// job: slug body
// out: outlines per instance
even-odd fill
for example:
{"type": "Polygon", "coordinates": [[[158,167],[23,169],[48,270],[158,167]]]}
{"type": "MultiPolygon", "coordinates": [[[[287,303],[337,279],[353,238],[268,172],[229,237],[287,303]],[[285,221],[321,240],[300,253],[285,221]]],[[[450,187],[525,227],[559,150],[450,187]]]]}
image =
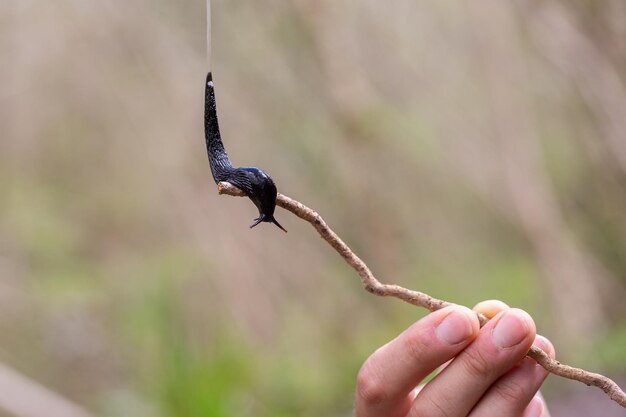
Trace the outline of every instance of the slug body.
{"type": "Polygon", "coordinates": [[[256,206],[259,212],[259,216],[250,227],[254,227],[262,222],[273,223],[282,230],[287,232],[274,217],[277,193],[277,189],[271,177],[261,169],[254,167],[243,167],[235,168],[229,159],[222,142],[218,124],[214,86],[211,72],[208,72],[205,87],[205,136],[209,162],[212,174],[216,184],[222,181],[228,182],[242,190],[256,206]]]}

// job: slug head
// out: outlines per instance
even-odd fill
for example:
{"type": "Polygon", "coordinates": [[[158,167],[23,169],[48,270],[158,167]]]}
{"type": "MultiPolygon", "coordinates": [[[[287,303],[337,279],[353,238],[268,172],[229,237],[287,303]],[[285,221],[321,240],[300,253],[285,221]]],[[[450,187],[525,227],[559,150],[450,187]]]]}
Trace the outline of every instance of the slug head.
{"type": "Polygon", "coordinates": [[[262,170],[254,167],[242,167],[235,170],[232,176],[229,180],[232,184],[244,191],[257,208],[259,212],[259,216],[250,227],[254,227],[262,222],[266,222],[273,223],[282,230],[287,232],[278,222],[274,217],[274,213],[276,205],[277,189],[271,177],[262,170]]]}

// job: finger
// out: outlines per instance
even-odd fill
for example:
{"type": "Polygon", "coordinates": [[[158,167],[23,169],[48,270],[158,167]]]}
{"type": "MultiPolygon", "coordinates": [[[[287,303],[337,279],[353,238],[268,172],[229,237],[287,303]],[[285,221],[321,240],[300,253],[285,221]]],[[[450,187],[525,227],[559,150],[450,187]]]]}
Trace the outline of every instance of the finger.
{"type": "Polygon", "coordinates": [[[395,339],[379,349],[364,363],[357,378],[357,392],[355,402],[356,417],[403,415],[407,413],[415,396],[412,392],[419,382],[440,365],[458,354],[475,338],[479,331],[479,324],[475,313],[467,308],[458,306],[450,306],[428,315],[414,324],[395,339]]]}
{"type": "MultiPolygon", "coordinates": [[[[497,300],[487,300],[477,304],[473,307],[473,311],[485,315],[488,319],[492,319],[498,312],[511,308],[508,305],[501,301],[497,300]]],[[[452,359],[439,367],[436,372],[438,374],[442,372],[452,361],[452,359]]]]}
{"type": "Polygon", "coordinates": [[[550,413],[544,400],[540,392],[536,395],[535,395],[529,404],[523,412],[522,417],[550,417],[550,413]]]}
{"type": "Polygon", "coordinates": [[[523,358],[532,344],[535,337],[535,326],[531,317],[522,310],[508,309],[498,314],[481,330],[477,339],[446,367],[442,373],[438,375],[424,387],[414,402],[409,416],[446,416],[467,415],[493,383],[523,358]]]}
{"type": "MultiPolygon", "coordinates": [[[[469,417],[489,417],[519,415],[525,410],[538,391],[541,385],[549,373],[532,358],[525,357],[521,362],[492,385],[476,407],[472,411],[469,417]]],[[[534,345],[540,348],[550,356],[554,358],[554,349],[551,343],[541,336],[536,336],[534,345]]],[[[536,403],[530,412],[542,411],[536,403]]],[[[541,413],[535,416],[540,417],[541,413]]]]}
{"type": "Polygon", "coordinates": [[[501,301],[497,300],[487,300],[479,303],[474,306],[473,309],[476,312],[485,315],[488,319],[492,319],[494,317],[500,312],[510,308],[508,305],[501,301]]]}

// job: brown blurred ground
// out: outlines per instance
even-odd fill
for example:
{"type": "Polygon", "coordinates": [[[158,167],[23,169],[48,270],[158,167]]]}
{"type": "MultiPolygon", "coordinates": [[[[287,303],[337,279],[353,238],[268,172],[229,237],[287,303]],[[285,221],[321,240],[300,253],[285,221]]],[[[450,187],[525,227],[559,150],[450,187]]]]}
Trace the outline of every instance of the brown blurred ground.
{"type": "MultiPolygon", "coordinates": [[[[286,236],[269,226],[247,230],[256,210],[247,200],[217,197],[206,162],[202,126],[205,38],[204,3],[135,0],[102,2],[9,0],[0,5],[0,360],[101,416],[274,416],[343,415],[350,411],[355,372],[368,354],[424,313],[395,301],[374,299],[359,288],[357,278],[306,224],[278,211],[277,216],[290,233],[286,236]]],[[[514,1],[289,1],[215,0],[213,6],[213,59],[221,126],[226,146],[235,164],[261,166],[272,174],[281,191],[317,209],[382,279],[468,305],[493,297],[526,309],[536,318],[541,332],[555,341],[560,359],[615,375],[626,374],[626,324],[623,304],[626,267],[626,4],[622,0],[514,1]]],[[[551,377],[546,395],[556,403],[578,385],[551,377]]],[[[605,398],[595,410],[612,407],[605,398]]]]}

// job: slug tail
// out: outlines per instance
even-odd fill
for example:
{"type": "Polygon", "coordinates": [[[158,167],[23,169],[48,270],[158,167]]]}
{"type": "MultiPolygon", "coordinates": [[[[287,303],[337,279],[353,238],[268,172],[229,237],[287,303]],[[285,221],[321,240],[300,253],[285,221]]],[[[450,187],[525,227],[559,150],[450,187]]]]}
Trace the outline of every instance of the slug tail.
{"type": "Polygon", "coordinates": [[[282,226],[273,216],[270,220],[271,223],[275,224],[275,225],[286,233],[287,233],[287,230],[283,227],[282,226]]]}

